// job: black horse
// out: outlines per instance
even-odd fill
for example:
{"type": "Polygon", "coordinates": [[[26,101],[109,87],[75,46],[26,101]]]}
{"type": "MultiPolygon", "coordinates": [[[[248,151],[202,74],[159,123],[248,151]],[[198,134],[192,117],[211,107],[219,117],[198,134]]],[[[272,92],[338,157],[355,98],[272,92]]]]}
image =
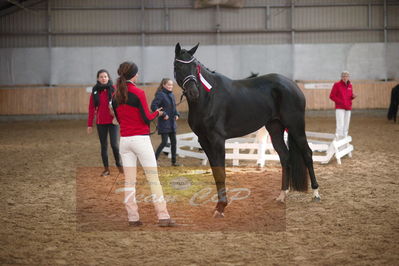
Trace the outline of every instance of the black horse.
{"type": "Polygon", "coordinates": [[[247,77],[247,79],[251,78],[258,77],[259,73],[255,73],[251,71],[251,75],[247,77]]]}
{"type": "Polygon", "coordinates": [[[232,80],[223,75],[209,70],[197,60],[193,56],[199,44],[187,51],[177,43],[175,50],[175,59],[174,64],[175,78],[187,99],[189,108],[188,123],[198,139],[209,160],[215,181],[218,194],[218,202],[215,209],[214,217],[224,217],[223,211],[227,204],[227,198],[225,186],[225,139],[239,137],[255,131],[265,125],[272,139],[273,146],[279,155],[282,168],[282,185],[280,195],[276,200],[283,202],[290,186],[293,190],[306,191],[308,187],[308,172],[311,180],[311,186],[314,191],[313,198],[319,201],[318,186],[313,167],[312,152],[308,145],[305,133],[305,97],[296,84],[288,78],[278,74],[270,74],[249,79],[232,80]],[[288,148],[283,138],[285,129],[288,129],[288,148]]]}
{"type": "Polygon", "coordinates": [[[391,98],[390,105],[389,107],[387,116],[388,120],[394,120],[395,124],[396,122],[397,114],[398,110],[399,100],[399,84],[392,88],[391,94],[391,98]]]}

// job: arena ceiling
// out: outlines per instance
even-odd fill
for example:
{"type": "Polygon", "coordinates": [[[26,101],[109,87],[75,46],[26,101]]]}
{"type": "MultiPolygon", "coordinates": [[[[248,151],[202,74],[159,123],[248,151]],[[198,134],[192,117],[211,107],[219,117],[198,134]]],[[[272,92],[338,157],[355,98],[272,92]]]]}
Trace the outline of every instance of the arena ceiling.
{"type": "Polygon", "coordinates": [[[46,1],[44,0],[0,0],[0,17],[2,16],[11,14],[18,11],[22,9],[26,10],[33,6],[37,4],[46,1]]]}

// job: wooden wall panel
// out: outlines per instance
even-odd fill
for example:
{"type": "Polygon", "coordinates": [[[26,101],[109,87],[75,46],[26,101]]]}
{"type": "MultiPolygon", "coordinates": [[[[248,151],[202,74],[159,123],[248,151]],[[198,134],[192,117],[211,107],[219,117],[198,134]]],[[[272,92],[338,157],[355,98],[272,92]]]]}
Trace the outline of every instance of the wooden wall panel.
{"type": "MultiPolygon", "coordinates": [[[[0,115],[29,115],[52,114],[83,114],[87,113],[90,93],[87,93],[85,88],[77,87],[26,87],[22,88],[8,88],[0,89],[0,115]]],[[[353,109],[384,109],[389,107],[391,89],[399,82],[395,81],[393,82],[353,82],[354,91],[358,96],[353,103],[353,109]]],[[[297,83],[304,93],[307,100],[307,109],[312,110],[326,110],[335,108],[333,102],[329,99],[330,89],[304,89],[304,83],[297,83]]],[[[140,86],[146,93],[149,106],[153,98],[158,84],[149,84],[151,85],[140,86]]],[[[184,98],[183,101],[178,107],[179,112],[188,112],[188,107],[187,102],[184,98]]],[[[176,84],[174,90],[177,104],[180,100],[181,90],[176,84]]]]}
{"type": "Polygon", "coordinates": [[[34,88],[22,88],[0,89],[0,115],[29,115],[52,114],[76,114],[87,113],[87,108],[90,94],[86,93],[85,88],[68,88],[48,87],[38,88],[32,87],[34,88]]]}
{"type": "MultiPolygon", "coordinates": [[[[353,87],[354,93],[358,96],[353,102],[353,109],[381,109],[388,108],[390,102],[390,98],[391,90],[398,82],[397,80],[393,82],[354,82],[353,87]]],[[[325,110],[334,108],[334,104],[329,98],[329,96],[331,89],[304,89],[304,83],[298,83],[299,87],[301,88],[304,93],[307,100],[307,109],[312,110],[325,110]]]]}

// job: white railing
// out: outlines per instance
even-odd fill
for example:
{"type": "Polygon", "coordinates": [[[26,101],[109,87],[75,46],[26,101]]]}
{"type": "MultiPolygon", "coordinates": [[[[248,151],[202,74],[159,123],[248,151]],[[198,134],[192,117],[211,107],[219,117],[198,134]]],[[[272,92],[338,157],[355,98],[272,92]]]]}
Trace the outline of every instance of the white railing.
{"type": "MultiPolygon", "coordinates": [[[[251,160],[256,161],[259,166],[264,166],[267,161],[278,161],[279,157],[274,149],[269,136],[265,134],[264,130],[244,137],[225,140],[226,160],[231,160],[234,167],[239,165],[240,160],[251,160]]],[[[339,164],[341,164],[341,158],[347,155],[351,158],[354,147],[350,143],[353,139],[349,136],[336,141],[334,134],[314,132],[306,132],[309,146],[313,152],[313,161],[327,164],[334,156],[339,164]]],[[[177,135],[177,155],[181,157],[191,157],[201,159],[203,166],[207,164],[207,157],[201,148],[196,135],[193,132],[177,135]]],[[[170,147],[168,146],[163,149],[164,152],[168,152],[170,158],[170,147]]],[[[284,137],[287,142],[287,135],[286,131],[284,137]]]]}

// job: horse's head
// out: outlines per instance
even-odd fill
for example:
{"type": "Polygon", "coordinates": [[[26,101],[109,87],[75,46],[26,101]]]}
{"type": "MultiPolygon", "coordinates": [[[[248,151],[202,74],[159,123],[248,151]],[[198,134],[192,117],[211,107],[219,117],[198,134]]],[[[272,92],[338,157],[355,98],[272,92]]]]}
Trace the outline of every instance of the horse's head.
{"type": "Polygon", "coordinates": [[[184,95],[188,98],[189,101],[196,101],[199,96],[199,87],[198,89],[199,82],[197,78],[197,65],[196,60],[193,56],[199,45],[199,43],[190,50],[181,49],[180,43],[177,43],[175,49],[175,53],[174,68],[175,78],[178,84],[183,90],[184,95]]]}

